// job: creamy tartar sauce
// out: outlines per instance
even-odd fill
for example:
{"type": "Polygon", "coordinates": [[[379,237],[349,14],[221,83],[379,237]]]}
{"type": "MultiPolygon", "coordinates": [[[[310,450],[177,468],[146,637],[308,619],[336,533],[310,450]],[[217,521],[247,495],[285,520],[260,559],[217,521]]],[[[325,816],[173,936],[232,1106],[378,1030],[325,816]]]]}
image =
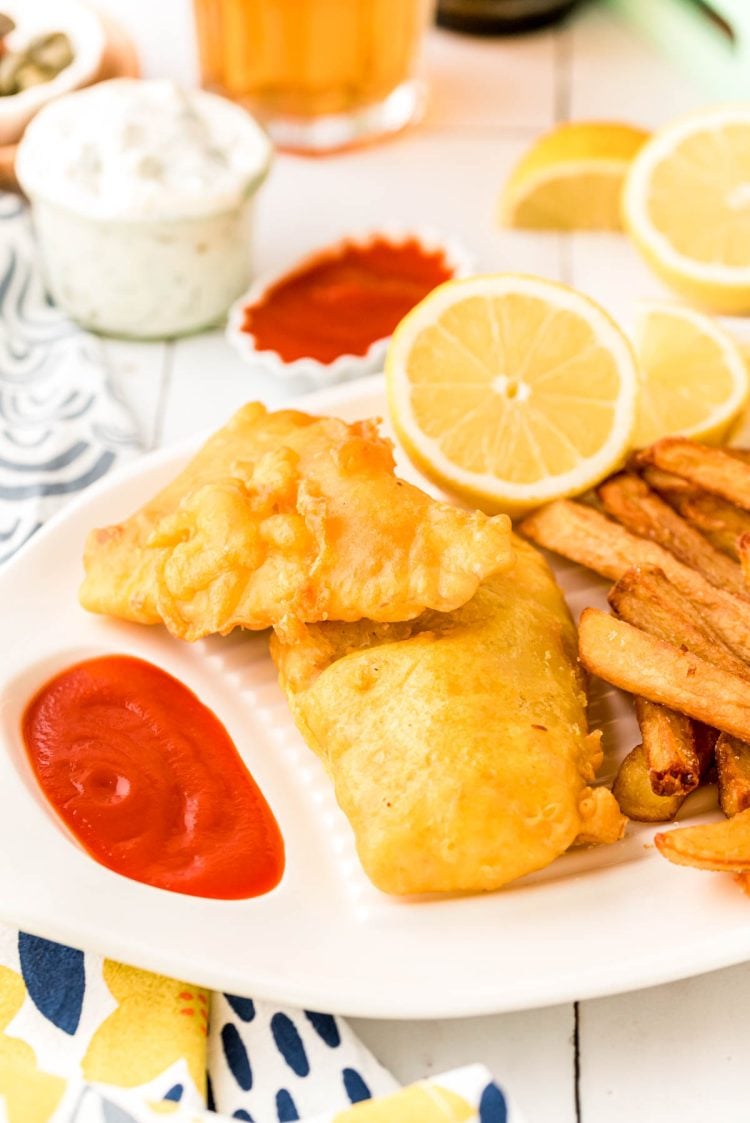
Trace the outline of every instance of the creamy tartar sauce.
{"type": "Polygon", "coordinates": [[[63,97],[44,108],[28,127],[19,149],[16,173],[30,200],[51,295],[78,321],[95,330],[144,338],[182,334],[216,322],[248,284],[250,275],[250,226],[253,195],[267,174],[271,147],[263,131],[243,109],[211,93],[184,90],[169,82],[116,79],[63,97]]]}

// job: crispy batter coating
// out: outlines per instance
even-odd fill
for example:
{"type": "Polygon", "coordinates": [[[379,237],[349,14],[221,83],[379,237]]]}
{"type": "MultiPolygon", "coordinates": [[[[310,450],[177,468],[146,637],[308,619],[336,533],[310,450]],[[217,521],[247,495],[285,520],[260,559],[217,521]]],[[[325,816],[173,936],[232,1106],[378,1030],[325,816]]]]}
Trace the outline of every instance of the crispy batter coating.
{"type": "Polygon", "coordinates": [[[545,562],[534,549],[519,541],[513,571],[488,579],[469,603],[451,613],[426,612],[414,622],[310,625],[295,645],[272,637],[271,649],[297,725],[332,777],[338,802],[352,824],[362,865],[376,887],[393,894],[491,890],[549,863],[575,842],[615,841],[625,822],[609,790],[590,787],[601,759],[598,734],[587,733],[584,686],[576,658],[576,633],[563,599],[545,562]]]}
{"type": "Polygon", "coordinates": [[[351,424],[294,411],[268,412],[261,404],[249,403],[215,434],[174,481],[123,523],[93,531],[86,544],[80,601],[86,609],[148,624],[163,622],[174,636],[191,641],[213,633],[228,634],[236,625],[258,630],[273,626],[292,639],[303,622],[368,619],[396,622],[417,616],[426,608],[448,611],[470,599],[483,579],[511,565],[510,523],[505,516],[490,517],[435,501],[415,487],[395,477],[391,442],[380,437],[372,420],[351,424]]]}

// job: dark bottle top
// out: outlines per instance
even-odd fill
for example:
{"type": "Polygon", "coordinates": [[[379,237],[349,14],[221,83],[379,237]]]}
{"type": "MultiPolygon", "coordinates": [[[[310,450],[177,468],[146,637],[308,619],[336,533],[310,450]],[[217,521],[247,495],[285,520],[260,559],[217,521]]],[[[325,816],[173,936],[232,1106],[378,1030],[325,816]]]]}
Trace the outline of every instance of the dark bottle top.
{"type": "Polygon", "coordinates": [[[573,8],[578,0],[438,0],[437,23],[443,27],[475,34],[493,35],[502,34],[513,34],[538,28],[561,19],[573,8]]]}

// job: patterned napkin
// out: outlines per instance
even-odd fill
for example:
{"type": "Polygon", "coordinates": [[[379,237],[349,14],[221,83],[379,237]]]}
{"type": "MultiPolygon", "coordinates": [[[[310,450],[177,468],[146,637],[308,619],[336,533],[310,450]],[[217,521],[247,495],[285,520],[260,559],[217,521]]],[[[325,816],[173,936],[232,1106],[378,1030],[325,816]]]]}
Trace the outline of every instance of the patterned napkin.
{"type": "MultiPolygon", "coordinates": [[[[280,1123],[305,1117],[315,1123],[443,1123],[450,1120],[478,1120],[484,1123],[520,1123],[518,1113],[511,1115],[504,1095],[479,1065],[395,1093],[396,1084],[343,1021],[331,1016],[216,994],[0,926],[0,1118],[6,1123],[151,1123],[166,1116],[182,1122],[226,1119],[280,1123]]],[[[33,242],[25,208],[16,197],[0,194],[0,562],[10,557],[63,502],[140,449],[136,426],[108,381],[101,341],[75,327],[49,302],[34,260],[33,242]]]]}
{"type": "Polygon", "coordinates": [[[48,301],[33,255],[33,244],[26,209],[16,196],[0,193],[0,562],[11,556],[67,498],[96,481],[120,459],[138,452],[139,443],[132,419],[109,386],[100,341],[75,327],[48,301]]]}

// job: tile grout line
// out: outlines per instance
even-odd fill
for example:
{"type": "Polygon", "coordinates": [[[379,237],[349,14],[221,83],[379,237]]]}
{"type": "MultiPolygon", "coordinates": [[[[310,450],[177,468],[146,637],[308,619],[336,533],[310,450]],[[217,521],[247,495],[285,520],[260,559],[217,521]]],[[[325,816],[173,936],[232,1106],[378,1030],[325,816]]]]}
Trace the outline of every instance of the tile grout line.
{"type": "Polygon", "coordinates": [[[176,345],[174,340],[170,340],[165,343],[164,357],[162,365],[161,382],[155,413],[150,447],[151,451],[161,446],[166,412],[166,405],[169,395],[174,364],[174,357],[176,345]]]}
{"type": "MultiPolygon", "coordinates": [[[[556,123],[560,124],[570,119],[572,95],[573,45],[572,33],[569,26],[564,25],[557,30],[555,38],[555,99],[554,114],[556,123]]],[[[572,266],[569,235],[557,234],[558,280],[567,285],[572,285],[572,266]]]]}
{"type": "Polygon", "coordinates": [[[564,25],[557,30],[555,37],[554,63],[555,75],[555,95],[554,114],[557,124],[570,119],[572,96],[573,41],[570,27],[564,25]]]}
{"type": "Polygon", "coordinates": [[[576,1123],[582,1123],[580,1087],[581,1083],[580,1031],[580,1005],[577,1000],[573,1005],[574,1023],[573,1041],[574,1049],[574,1106],[576,1123]]]}

